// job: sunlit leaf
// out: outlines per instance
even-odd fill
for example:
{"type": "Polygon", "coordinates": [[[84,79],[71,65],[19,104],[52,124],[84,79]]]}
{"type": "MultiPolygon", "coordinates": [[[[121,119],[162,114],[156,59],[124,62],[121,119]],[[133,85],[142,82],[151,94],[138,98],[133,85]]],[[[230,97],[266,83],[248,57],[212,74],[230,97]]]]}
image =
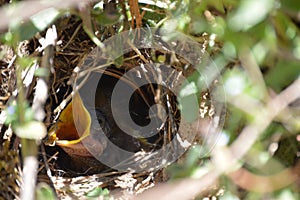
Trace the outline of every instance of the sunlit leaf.
{"type": "Polygon", "coordinates": [[[47,131],[45,125],[41,122],[36,121],[32,121],[24,124],[15,126],[15,132],[17,136],[21,138],[34,139],[38,140],[43,138],[47,135],[47,131]]]}
{"type": "Polygon", "coordinates": [[[224,87],[227,94],[234,96],[238,95],[244,92],[247,86],[248,85],[246,76],[241,70],[237,69],[232,69],[234,70],[229,71],[225,74],[224,81],[224,87]]]}
{"type": "Polygon", "coordinates": [[[280,192],[276,199],[281,200],[295,200],[299,199],[299,197],[300,195],[294,192],[293,192],[289,189],[284,189],[284,190],[280,192]]]}
{"type": "Polygon", "coordinates": [[[54,8],[50,8],[43,10],[34,15],[30,17],[32,24],[40,31],[42,31],[50,25],[59,15],[60,14],[58,10],[54,8]]]}
{"type": "Polygon", "coordinates": [[[274,5],[274,0],[243,0],[240,6],[235,14],[230,18],[229,23],[229,24],[232,29],[237,31],[242,30],[246,30],[254,26],[263,20],[264,20],[267,15],[274,5]]]}

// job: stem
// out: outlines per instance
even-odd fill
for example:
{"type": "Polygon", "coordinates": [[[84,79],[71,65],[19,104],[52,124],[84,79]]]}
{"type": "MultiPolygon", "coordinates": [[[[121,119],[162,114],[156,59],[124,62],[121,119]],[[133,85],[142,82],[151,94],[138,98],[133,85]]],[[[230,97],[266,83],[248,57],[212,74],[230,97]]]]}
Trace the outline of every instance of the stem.
{"type": "Polygon", "coordinates": [[[22,125],[24,124],[25,120],[25,115],[24,100],[25,100],[24,96],[24,92],[22,80],[22,71],[21,66],[17,66],[16,72],[17,80],[18,95],[17,98],[18,108],[19,120],[19,124],[22,125]]]}
{"type": "MultiPolygon", "coordinates": [[[[36,141],[31,139],[21,138],[22,151],[23,165],[22,185],[21,192],[21,200],[33,200],[35,195],[35,188],[37,172],[38,165],[37,156],[38,149],[37,146],[36,141]]],[[[19,127],[25,124],[25,97],[22,79],[22,66],[19,65],[16,70],[17,82],[18,94],[17,98],[19,119],[18,123],[19,127]]]]}
{"type": "Polygon", "coordinates": [[[21,200],[31,200],[35,199],[35,188],[37,175],[38,163],[36,156],[37,156],[37,150],[38,150],[35,139],[33,140],[22,138],[21,141],[24,164],[22,176],[22,180],[23,186],[21,189],[21,200]],[[25,155],[23,154],[26,153],[25,155]]]}

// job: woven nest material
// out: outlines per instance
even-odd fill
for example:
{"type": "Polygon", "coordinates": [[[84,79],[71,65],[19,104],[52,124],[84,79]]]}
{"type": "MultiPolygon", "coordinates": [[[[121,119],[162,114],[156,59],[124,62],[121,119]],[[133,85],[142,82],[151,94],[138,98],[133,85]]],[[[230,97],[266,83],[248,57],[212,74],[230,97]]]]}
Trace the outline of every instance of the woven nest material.
{"type": "Polygon", "coordinates": [[[2,196],[4,199],[11,199],[17,197],[19,193],[20,189],[21,179],[21,175],[20,162],[18,152],[12,149],[10,149],[9,145],[9,141],[5,141],[7,142],[2,143],[0,147],[0,185],[1,189],[0,194],[0,200],[2,196]]]}
{"type": "MultiPolygon", "coordinates": [[[[72,85],[66,85],[74,82],[74,68],[81,65],[84,60],[87,56],[94,56],[90,51],[96,47],[87,37],[82,29],[80,21],[76,22],[76,19],[63,19],[57,23],[57,28],[59,35],[58,39],[62,41],[60,47],[62,50],[56,53],[54,60],[55,71],[55,75],[51,83],[52,86],[51,91],[52,107],[51,114],[57,108],[61,102],[69,97],[72,90],[72,85]],[[70,27],[64,24],[76,24],[70,27]],[[69,20],[75,20],[75,22],[70,23],[69,20]],[[54,91],[63,91],[61,94],[54,91]]],[[[78,176],[82,177],[85,174],[91,174],[95,173],[102,177],[106,177],[105,180],[97,184],[97,186],[105,187],[110,185],[111,189],[121,187],[116,185],[116,180],[120,179],[120,174],[115,174],[114,170],[109,168],[96,167],[87,171],[77,171],[77,168],[73,168],[72,166],[82,164],[82,160],[76,161],[65,153],[59,149],[53,148],[56,150],[51,149],[50,152],[55,152],[59,151],[57,163],[54,158],[48,163],[54,175],[52,179],[57,190],[57,193],[63,196],[62,194],[66,195],[66,188],[62,186],[61,182],[65,182],[72,181],[71,192],[74,196],[78,190],[73,188],[81,187],[79,181],[73,181],[67,176],[78,176]],[[71,166],[67,166],[64,163],[72,162],[71,166]]],[[[151,161],[153,166],[155,161],[151,160],[151,152],[158,148],[160,148],[171,141],[174,136],[180,122],[180,113],[177,106],[177,102],[175,97],[171,97],[168,101],[164,98],[170,91],[162,90],[158,99],[162,100],[164,105],[171,104],[171,115],[162,132],[151,141],[142,142],[132,140],[124,144],[119,137],[124,137],[124,135],[116,136],[112,139],[122,147],[131,147],[136,151],[138,146],[141,149],[126,163],[129,167],[132,163],[142,165],[151,161]]],[[[170,66],[171,66],[170,60],[171,54],[166,51],[160,51],[149,49],[141,49],[139,52],[133,51],[124,54],[122,65],[112,64],[106,70],[100,69],[94,71],[114,78],[120,78],[123,73],[135,68],[136,66],[145,65],[145,62],[154,63],[159,56],[163,56],[167,58],[170,66]]],[[[124,183],[123,190],[127,187],[138,188],[135,192],[137,192],[152,185],[154,181],[160,179],[151,174],[152,178],[148,178],[152,172],[133,175],[141,178],[136,178],[133,185],[124,183]]],[[[156,85],[150,85],[143,87],[141,91],[148,100],[155,104],[154,99],[157,94],[158,89],[156,85]]],[[[185,75],[193,73],[193,69],[189,68],[183,70],[187,63],[184,59],[179,58],[174,65],[174,69],[178,71],[182,71],[185,75]]],[[[156,71],[149,68],[146,74],[143,70],[138,72],[146,78],[156,71]]],[[[97,58],[99,63],[108,61],[104,59],[97,58]]],[[[88,180],[91,176],[86,176],[85,182],[94,183],[88,180]]],[[[171,78],[176,83],[180,77],[174,77],[171,78]]],[[[54,155],[48,152],[48,158],[54,155]]],[[[160,171],[153,172],[161,175],[160,171]]],[[[109,37],[110,33],[102,38],[109,37]]],[[[208,116],[209,107],[205,116],[208,116]]],[[[83,188],[80,192],[88,190],[83,188]]],[[[108,33],[104,29],[103,34],[108,33]]],[[[170,152],[168,156],[172,156],[170,152]]],[[[77,180],[85,180],[83,178],[77,180]]],[[[110,88],[112,86],[106,85],[110,88]]]]}

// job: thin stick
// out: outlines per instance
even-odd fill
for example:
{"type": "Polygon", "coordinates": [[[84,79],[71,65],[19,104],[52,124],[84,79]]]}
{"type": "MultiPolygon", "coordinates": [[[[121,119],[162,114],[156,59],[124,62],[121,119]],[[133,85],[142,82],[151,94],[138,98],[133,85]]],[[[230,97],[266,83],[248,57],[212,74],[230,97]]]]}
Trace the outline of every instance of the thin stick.
{"type": "MultiPolygon", "coordinates": [[[[37,174],[38,167],[37,152],[37,144],[36,140],[32,139],[21,138],[22,147],[22,151],[24,158],[24,164],[22,180],[21,197],[22,200],[29,200],[34,199],[35,189],[37,174]]],[[[35,119],[42,122],[45,116],[44,106],[48,96],[48,76],[44,77],[40,77],[37,83],[35,96],[34,96],[32,108],[35,114],[35,119]]],[[[55,26],[48,29],[45,39],[42,45],[45,47],[44,53],[45,53],[42,59],[41,66],[49,70],[49,72],[53,64],[52,59],[54,55],[54,46],[56,41],[57,35],[55,26]]],[[[25,97],[23,91],[20,87],[23,83],[19,83],[18,87],[19,91],[18,97],[19,105],[24,105],[23,100],[24,102],[25,97]]],[[[25,115],[23,114],[24,110],[23,106],[19,106],[22,108],[20,117],[20,124],[23,124],[25,115]]],[[[21,69],[19,69],[19,76],[21,75],[21,69]]],[[[20,77],[18,77],[18,80],[21,80],[20,77]]]]}

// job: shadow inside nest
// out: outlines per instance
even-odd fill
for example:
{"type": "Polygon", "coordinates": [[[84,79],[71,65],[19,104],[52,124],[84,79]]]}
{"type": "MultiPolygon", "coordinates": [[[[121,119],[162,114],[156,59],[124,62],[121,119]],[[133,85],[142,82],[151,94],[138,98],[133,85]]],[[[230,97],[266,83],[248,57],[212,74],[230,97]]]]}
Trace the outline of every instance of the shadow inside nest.
{"type": "MultiPolygon", "coordinates": [[[[178,125],[180,121],[180,113],[177,107],[177,103],[176,98],[172,92],[153,84],[144,85],[140,87],[134,88],[134,92],[130,98],[128,107],[131,119],[139,126],[136,129],[132,128],[128,134],[118,126],[112,112],[112,102],[111,104],[112,93],[117,83],[126,70],[111,67],[103,71],[93,73],[87,81],[80,90],[85,91],[80,95],[91,115],[91,112],[96,112],[97,121],[100,125],[102,130],[108,130],[105,134],[111,146],[116,146],[124,151],[130,152],[132,156],[127,159],[123,159],[122,155],[116,149],[107,147],[102,153],[101,157],[88,155],[79,154],[76,150],[71,152],[63,146],[46,147],[46,152],[49,158],[58,152],[57,159],[51,161],[54,168],[52,171],[57,171],[59,175],[68,176],[78,176],[95,174],[108,172],[116,169],[116,164],[122,166],[122,169],[128,168],[139,165],[155,165],[150,158],[148,162],[146,157],[151,158],[153,152],[162,148],[162,146],[168,144],[172,139],[177,130],[178,125]],[[162,104],[168,112],[168,117],[166,122],[161,122],[157,128],[158,132],[152,136],[147,138],[142,136],[143,134],[139,132],[139,127],[146,127],[150,122],[149,112],[151,107],[156,104],[155,95],[159,89],[161,95],[160,99],[162,104]],[[96,84],[92,77],[97,79],[101,76],[97,85],[95,94],[90,94],[92,91],[89,87],[96,84]],[[133,136],[132,133],[140,133],[140,137],[133,136]],[[170,96],[168,101],[162,96],[170,96]],[[98,160],[105,161],[104,164],[98,160]]],[[[67,135],[68,129],[63,129],[56,132],[58,137],[65,140],[78,139],[80,135],[67,135]]],[[[95,130],[92,119],[91,130],[91,134],[95,140],[95,142],[99,142],[98,132],[95,130]]],[[[128,77],[125,84],[131,87],[136,87],[134,80],[128,77]]],[[[117,104],[122,104],[124,100],[120,97],[117,104]]],[[[118,116],[122,116],[122,111],[118,111],[118,116]]],[[[118,120],[123,120],[126,124],[126,120],[119,117],[118,120]]]]}

